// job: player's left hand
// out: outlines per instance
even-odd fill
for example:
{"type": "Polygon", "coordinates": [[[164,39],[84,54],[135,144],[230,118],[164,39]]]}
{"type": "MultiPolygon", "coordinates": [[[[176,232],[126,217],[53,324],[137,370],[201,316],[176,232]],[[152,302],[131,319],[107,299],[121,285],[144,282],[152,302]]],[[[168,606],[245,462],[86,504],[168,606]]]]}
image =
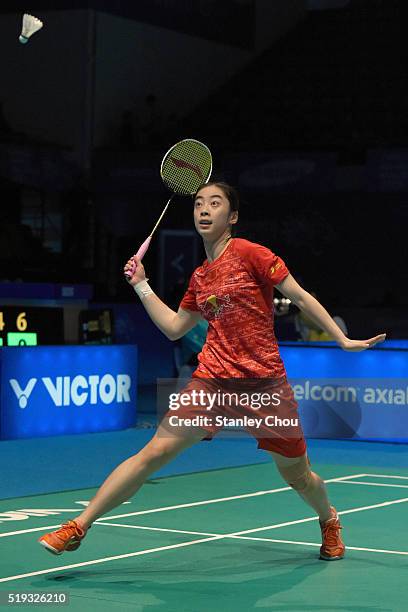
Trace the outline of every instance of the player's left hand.
{"type": "Polygon", "coordinates": [[[372,347],[379,343],[383,342],[386,338],[386,334],[384,333],[376,336],[367,340],[362,341],[358,340],[352,340],[347,338],[339,343],[339,345],[343,350],[348,351],[356,352],[363,351],[372,347]]]}

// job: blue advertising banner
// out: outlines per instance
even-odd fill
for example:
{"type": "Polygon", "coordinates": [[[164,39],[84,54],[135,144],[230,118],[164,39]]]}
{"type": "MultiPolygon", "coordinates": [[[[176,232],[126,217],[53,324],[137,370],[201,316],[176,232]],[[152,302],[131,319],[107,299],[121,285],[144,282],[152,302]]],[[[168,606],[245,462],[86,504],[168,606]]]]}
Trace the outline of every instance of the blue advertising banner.
{"type": "Polygon", "coordinates": [[[125,429],[134,426],[136,421],[137,375],[137,346],[46,346],[42,347],[1,348],[0,439],[16,439],[125,429]]]}
{"type": "Polygon", "coordinates": [[[335,346],[280,345],[280,351],[287,370],[288,377],[299,405],[299,413],[306,437],[376,440],[392,442],[408,442],[408,351],[399,349],[372,349],[358,353],[345,352],[335,346]]]}

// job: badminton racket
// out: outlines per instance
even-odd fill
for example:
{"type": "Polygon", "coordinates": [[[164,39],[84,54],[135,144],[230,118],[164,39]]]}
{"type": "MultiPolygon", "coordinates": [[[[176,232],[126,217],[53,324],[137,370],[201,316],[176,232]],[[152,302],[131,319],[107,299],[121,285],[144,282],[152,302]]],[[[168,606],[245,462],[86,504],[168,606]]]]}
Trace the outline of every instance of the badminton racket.
{"type": "MultiPolygon", "coordinates": [[[[167,188],[173,192],[151,232],[142,244],[136,254],[136,258],[141,260],[149,247],[153,235],[176,194],[183,195],[194,195],[200,186],[208,182],[212,171],[212,156],[208,147],[199,141],[194,139],[184,139],[171,147],[164,156],[161,163],[160,174],[163,181],[167,188]]],[[[126,278],[131,278],[137,265],[134,262],[132,269],[125,273],[126,278]]]]}

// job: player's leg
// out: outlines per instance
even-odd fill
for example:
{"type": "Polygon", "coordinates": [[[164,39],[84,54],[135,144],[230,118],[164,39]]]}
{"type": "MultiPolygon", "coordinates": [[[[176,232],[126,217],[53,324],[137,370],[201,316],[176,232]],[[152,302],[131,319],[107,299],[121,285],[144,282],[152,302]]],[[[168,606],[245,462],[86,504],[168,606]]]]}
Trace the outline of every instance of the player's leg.
{"type": "Polygon", "coordinates": [[[78,522],[86,529],[98,518],[108,512],[133,496],[151,474],[155,472],[174,458],[181,452],[203,438],[206,432],[202,431],[196,435],[191,432],[185,436],[181,435],[175,436],[159,429],[156,434],[140,451],[123,462],[112,472],[101,486],[90,503],[77,518],[78,522]]]}
{"type": "Polygon", "coordinates": [[[274,460],[278,470],[283,478],[319,515],[319,519],[323,522],[331,518],[331,508],[328,497],[326,487],[322,479],[315,473],[311,470],[309,461],[306,453],[299,457],[288,457],[281,455],[276,452],[269,451],[274,460]]]}
{"type": "Polygon", "coordinates": [[[306,453],[298,457],[287,457],[273,451],[269,451],[275,461],[278,470],[284,479],[318,514],[322,535],[322,545],[320,551],[320,557],[325,560],[332,560],[341,559],[344,555],[345,548],[340,535],[341,525],[336,511],[334,507],[330,505],[325,484],[321,478],[311,470],[309,461],[306,453]]]}
{"type": "Polygon", "coordinates": [[[51,553],[56,554],[77,549],[91,524],[95,520],[119,505],[135,494],[151,474],[170,461],[181,452],[203,438],[207,433],[202,430],[190,428],[184,431],[179,430],[177,435],[159,426],[157,432],[147,445],[136,454],[124,461],[112,472],[101,486],[84,511],[74,520],[69,521],[58,530],[47,534],[39,538],[39,542],[51,553]]]}
{"type": "Polygon", "coordinates": [[[315,510],[319,517],[323,541],[320,551],[321,558],[329,560],[342,558],[344,554],[344,545],[341,540],[340,533],[341,526],[335,509],[330,505],[325,484],[321,478],[315,473],[311,469],[307,454],[306,444],[298,414],[298,405],[294,397],[293,391],[286,379],[271,385],[269,392],[272,398],[277,386],[279,390],[279,403],[273,406],[274,422],[271,426],[268,412],[269,408],[258,410],[259,418],[263,417],[263,423],[258,433],[251,432],[258,440],[258,448],[268,451],[273,458],[278,470],[283,478],[302,498],[309,505],[315,510]]]}

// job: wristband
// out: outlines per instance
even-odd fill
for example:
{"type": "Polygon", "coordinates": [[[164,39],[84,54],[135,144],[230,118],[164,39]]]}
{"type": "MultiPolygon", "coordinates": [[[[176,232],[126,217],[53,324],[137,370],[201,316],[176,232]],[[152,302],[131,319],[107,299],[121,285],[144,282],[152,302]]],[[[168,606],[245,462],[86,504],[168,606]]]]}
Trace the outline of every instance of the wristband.
{"type": "Polygon", "coordinates": [[[145,299],[147,296],[154,293],[150,286],[149,285],[146,279],[145,279],[136,284],[133,288],[141,300],[145,299]]]}

